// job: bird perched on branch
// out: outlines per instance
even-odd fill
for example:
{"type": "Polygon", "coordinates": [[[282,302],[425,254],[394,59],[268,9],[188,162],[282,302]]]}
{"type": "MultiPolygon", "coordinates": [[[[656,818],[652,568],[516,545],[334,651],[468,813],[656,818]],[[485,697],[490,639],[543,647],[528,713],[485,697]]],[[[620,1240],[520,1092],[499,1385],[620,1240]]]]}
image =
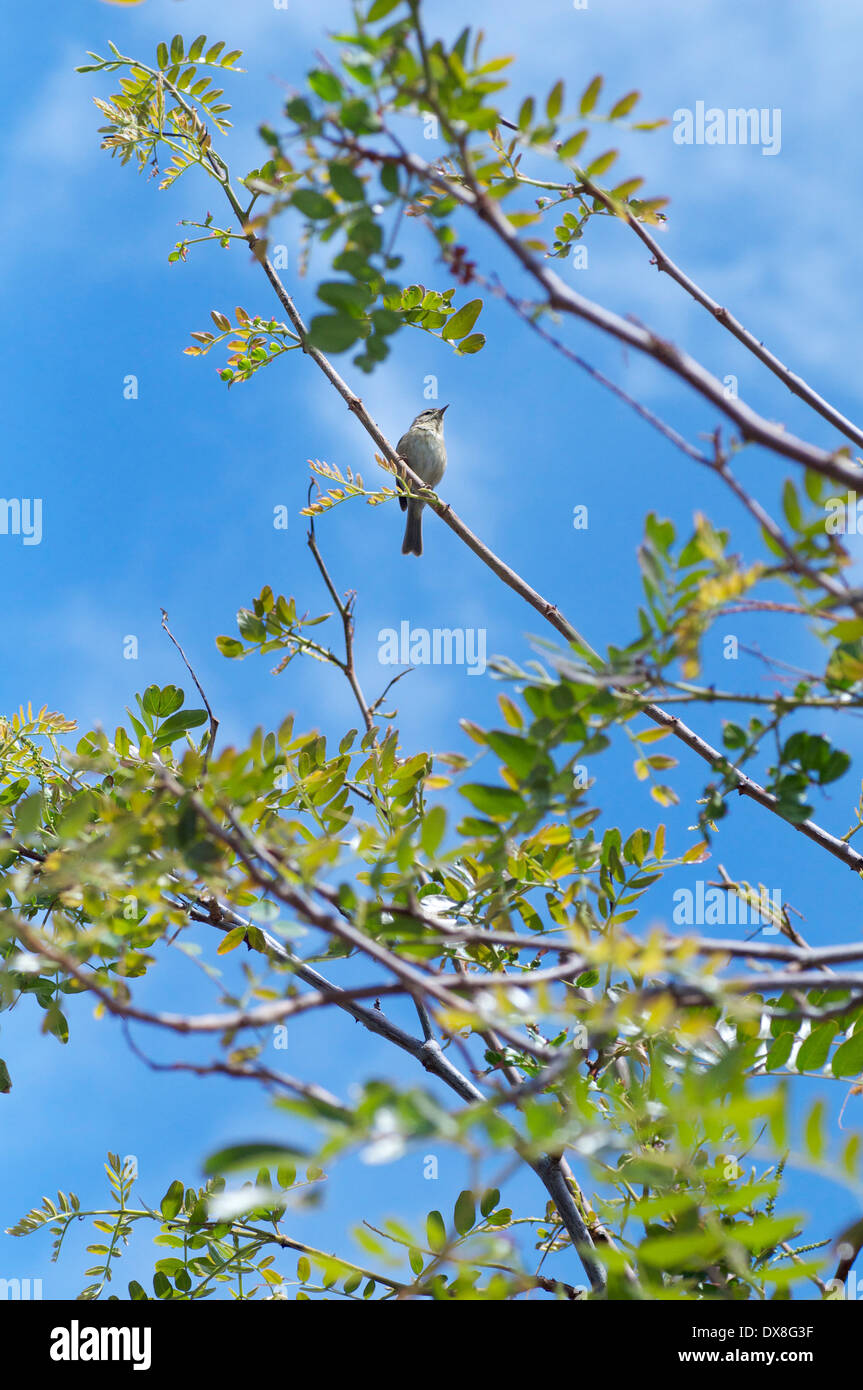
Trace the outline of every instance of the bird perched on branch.
{"type": "MultiPolygon", "coordinates": [[[[414,473],[430,488],[434,489],[443,477],[447,463],[446,448],[443,433],[443,417],[448,406],[424,410],[416,417],[408,430],[398,441],[397,451],[414,473]]],[[[400,502],[401,510],[408,510],[402,550],[403,554],[422,555],[422,512],[425,505],[424,501],[401,495],[400,502]]]]}

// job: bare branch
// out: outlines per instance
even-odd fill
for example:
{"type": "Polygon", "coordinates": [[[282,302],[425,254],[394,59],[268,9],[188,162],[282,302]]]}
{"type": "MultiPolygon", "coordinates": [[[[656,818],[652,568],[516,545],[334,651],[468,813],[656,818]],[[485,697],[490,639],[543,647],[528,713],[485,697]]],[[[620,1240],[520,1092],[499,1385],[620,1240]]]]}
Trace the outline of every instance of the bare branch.
{"type": "MultiPolygon", "coordinates": [[[[310,515],[307,543],[328,590],[335,604],[343,625],[345,650],[345,661],[340,665],[350,685],[362,715],[367,731],[371,732],[374,726],[373,713],[366,700],[356,675],[353,644],[353,609],[354,595],[344,602],[339,595],[331,578],[318,548],[315,535],[314,517],[310,515]]],[[[311,498],[312,482],[309,486],[309,498],[311,498]]]]}
{"type": "Polygon", "coordinates": [[[776,376],[793,394],[803,401],[855,444],[863,448],[863,430],[846,417],[808,385],[806,381],[787,367],[726,308],[722,306],[685,273],[664,251],[654,236],[624,207],[622,213],[620,203],[615,203],[596,185],[584,175],[580,175],[582,188],[625,221],[651,253],[657,270],[667,274],[776,376]]]}
{"type": "Polygon", "coordinates": [[[193,680],[203,701],[209,717],[209,725],[210,729],[208,745],[203,758],[203,766],[206,767],[213,750],[220,721],[215,717],[206,695],[183,649],[172,633],[168,625],[168,615],[165,609],[161,609],[162,619],[161,625],[177,649],[193,680]]]}
{"type": "MultiPolygon", "coordinates": [[[[463,169],[464,184],[449,177],[415,154],[403,151],[396,157],[404,166],[472,211],[507,247],[531,277],[543,288],[549,308],[577,317],[670,370],[736,425],[744,440],[754,442],[779,455],[809,467],[853,490],[863,485],[863,470],[839,452],[825,449],[797,438],[780,425],[764,418],[740,399],[728,398],[722,383],[687,353],[642,324],[636,323],[577,293],[525,246],[496,201],[488,197],[475,181],[468,160],[463,169]]],[[[393,157],[344,137],[331,143],[373,163],[392,162],[393,157]]]]}

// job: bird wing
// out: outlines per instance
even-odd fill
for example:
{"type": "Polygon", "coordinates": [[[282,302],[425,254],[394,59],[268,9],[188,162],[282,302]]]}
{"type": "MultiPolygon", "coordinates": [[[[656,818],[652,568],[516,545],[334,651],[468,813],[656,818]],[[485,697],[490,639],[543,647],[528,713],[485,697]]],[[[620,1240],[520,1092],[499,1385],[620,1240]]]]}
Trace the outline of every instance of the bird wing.
{"type": "MultiPolygon", "coordinates": [[[[408,435],[404,434],[399,440],[395,451],[401,456],[405,456],[405,452],[408,446],[408,435]]],[[[397,486],[400,492],[399,502],[402,510],[406,510],[407,506],[407,500],[403,493],[403,484],[397,478],[397,486]]]]}

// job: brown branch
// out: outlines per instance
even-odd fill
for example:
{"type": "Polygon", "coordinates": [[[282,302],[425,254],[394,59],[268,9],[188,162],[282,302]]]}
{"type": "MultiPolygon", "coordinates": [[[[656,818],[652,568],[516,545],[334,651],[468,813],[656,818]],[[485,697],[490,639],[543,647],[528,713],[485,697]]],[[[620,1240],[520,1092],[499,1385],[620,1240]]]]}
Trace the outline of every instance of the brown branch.
{"type": "Polygon", "coordinates": [[[711,297],[666,254],[654,236],[633,215],[626,207],[615,201],[583,174],[578,174],[582,188],[627,223],[650,252],[657,270],[667,274],[765,366],[796,396],[858,446],[863,447],[863,430],[846,417],[808,385],[806,381],[787,367],[728,310],[711,297]]]}
{"type": "Polygon", "coordinates": [[[746,613],[763,611],[770,612],[784,613],[831,622],[835,621],[831,613],[823,609],[814,608],[810,609],[802,605],[770,600],[744,599],[736,603],[725,604],[720,611],[721,616],[740,613],[746,613]]]}
{"type": "MultiPolygon", "coordinates": [[[[196,793],[186,788],[165,768],[153,765],[152,771],[174,796],[189,803],[214,836],[233,851],[243,865],[250,879],[260,890],[271,894],[297,914],[306,923],[349,944],[392,973],[408,993],[426,995],[445,1007],[459,1012],[465,1010],[465,1002],[433,976],[410,965],[373,938],[358,930],[334,912],[322,909],[301,890],[284,882],[281,867],[235,822],[232,829],[225,828],[196,793]],[[256,862],[259,857],[273,866],[273,877],[263,873],[256,862]]],[[[498,1022],[495,1027],[511,1045],[544,1061],[552,1061],[555,1053],[498,1022]]],[[[568,963],[544,974],[559,979],[560,971],[578,968],[568,963]]]]}
{"type": "Polygon", "coordinates": [[[813,821],[791,822],[781,815],[778,799],[755,781],[730,763],[727,758],[679,720],[654,704],[645,707],[642,712],[656,724],[667,728],[689,748],[716,769],[726,769],[734,779],[734,790],[776,815],[795,830],[818,845],[822,849],[845,864],[856,874],[863,872],[863,855],[857,853],[843,840],[825,830],[813,821]]]}
{"type": "Polygon", "coordinates": [[[224,1075],[234,1078],[251,1080],[284,1090],[348,1117],[350,1112],[337,1097],[315,1083],[303,1082],[291,1075],[255,1064],[232,1062],[213,1062],[198,1064],[181,1061],[162,1063],[151,1057],[139,1047],[132,1036],[126,1020],[122,1024],[129,1049],[151,1070],[161,1072],[188,1072],[197,1076],[224,1075]]]}
{"type": "Polygon", "coordinates": [[[742,400],[729,398],[722,383],[689,354],[644,325],[636,323],[575,292],[525,246],[495,199],[489,198],[476,182],[467,159],[463,169],[464,184],[447,176],[417,155],[402,150],[396,157],[364,146],[354,139],[339,138],[330,142],[374,163],[397,162],[432,185],[438,187],[476,215],[503,242],[526,271],[543,289],[548,307],[586,321],[609,336],[666,367],[735,424],[744,440],[758,443],[770,451],[802,464],[854,490],[863,485],[863,470],[836,451],[827,450],[797,438],[780,425],[761,416],[742,400]]]}
{"type": "MultiPolygon", "coordinates": [[[[556,183],[529,179],[513,167],[511,174],[520,183],[562,193],[560,203],[577,194],[587,194],[603,204],[612,215],[626,222],[650,252],[657,270],[667,274],[775,375],[796,396],[802,400],[854,443],[863,446],[863,430],[822,397],[802,378],[790,369],[723,306],[711,296],[689,276],[666,254],[657,240],[633,214],[626,204],[612,198],[582,171],[578,172],[578,183],[556,183]]],[[[504,118],[499,123],[520,136],[519,126],[504,118]]]]}
{"type": "Polygon", "coordinates": [[[727,459],[720,449],[718,431],[714,436],[714,458],[700,460],[715,472],[730,489],[757,523],[767,532],[782,551],[792,569],[831,596],[859,611],[859,604],[852,602],[849,589],[829,575],[814,569],[790,544],[779,526],[756,499],[750,496],[729,469],[727,459]]]}
{"type": "MultiPolygon", "coordinates": [[[[345,662],[339,664],[353,692],[369,734],[374,727],[373,713],[366,700],[356,675],[353,642],[354,629],[353,624],[353,608],[354,596],[345,602],[340,598],[317,546],[314,525],[314,517],[310,515],[307,543],[328,590],[335,604],[343,625],[345,649],[345,662]]],[[[311,498],[312,483],[309,487],[309,498],[311,498]]]]}
{"type": "Polygon", "coordinates": [[[154,1012],[141,1009],[118,997],[96,981],[92,973],[84,969],[67,953],[47,941],[22,920],[17,919],[14,932],[33,954],[48,959],[98,998],[108,1013],[122,1019],[140,1022],[185,1035],[198,1035],[235,1032],[248,1027],[272,1026],[286,1019],[335,1002],[343,1006],[348,1002],[405,993],[405,987],[400,983],[370,985],[346,989],[323,982],[323,987],[312,993],[257,1006],[251,1009],[197,1016],[154,1012]]]}
{"type": "Polygon", "coordinates": [[[710,465],[711,460],[647,407],[630,395],[546,329],[529,311],[537,307],[510,294],[498,280],[488,281],[483,275],[475,274],[473,278],[497,297],[503,299],[519,316],[526,325],[557,352],[578,367],[627,406],[675,447],[689,457],[701,463],[710,465]]]}

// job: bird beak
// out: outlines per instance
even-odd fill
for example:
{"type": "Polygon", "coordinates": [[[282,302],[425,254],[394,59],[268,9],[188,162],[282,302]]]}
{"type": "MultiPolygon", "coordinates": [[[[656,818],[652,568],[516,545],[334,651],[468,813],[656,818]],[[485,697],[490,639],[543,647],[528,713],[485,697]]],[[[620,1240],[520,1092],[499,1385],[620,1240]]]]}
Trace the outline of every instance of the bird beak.
{"type": "Polygon", "coordinates": [[[445,412],[449,407],[449,405],[445,405],[445,406],[439,409],[438,414],[442,417],[445,412]]]}

